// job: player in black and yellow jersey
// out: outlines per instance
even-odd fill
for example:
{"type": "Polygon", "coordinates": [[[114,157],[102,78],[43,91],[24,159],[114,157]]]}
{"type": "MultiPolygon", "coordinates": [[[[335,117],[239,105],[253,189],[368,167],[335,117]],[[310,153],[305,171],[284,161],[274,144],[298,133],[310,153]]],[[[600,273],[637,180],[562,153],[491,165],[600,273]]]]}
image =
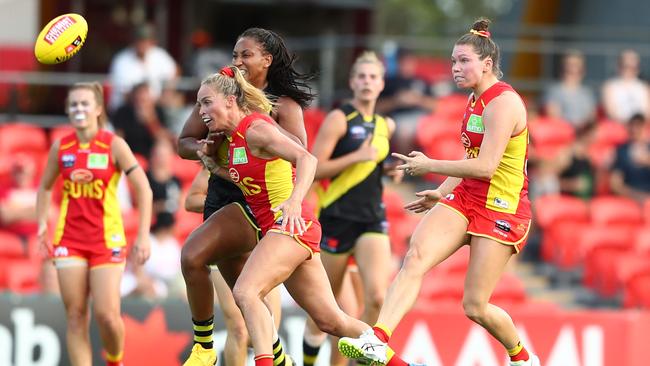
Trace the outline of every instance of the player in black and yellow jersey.
{"type": "MultiPolygon", "coordinates": [[[[383,162],[389,152],[389,140],[395,128],[394,120],[374,113],[376,101],[384,87],[384,66],[373,52],[366,52],[357,58],[351,69],[349,85],[354,94],[352,102],[330,112],[324,121],[314,144],[313,153],[319,161],[315,178],[329,181],[320,183],[318,191],[320,213],[319,217],[323,230],[321,245],[322,260],[336,296],[340,293],[349,257],[354,256],[362,279],[364,296],[364,310],[361,320],[373,325],[378,316],[389,280],[390,271],[377,271],[376,268],[389,268],[391,255],[384,206],[382,202],[383,185],[382,178],[384,171],[383,162]]],[[[303,346],[303,364],[313,365],[320,347],[326,336],[309,320],[306,328],[303,346]]]]}

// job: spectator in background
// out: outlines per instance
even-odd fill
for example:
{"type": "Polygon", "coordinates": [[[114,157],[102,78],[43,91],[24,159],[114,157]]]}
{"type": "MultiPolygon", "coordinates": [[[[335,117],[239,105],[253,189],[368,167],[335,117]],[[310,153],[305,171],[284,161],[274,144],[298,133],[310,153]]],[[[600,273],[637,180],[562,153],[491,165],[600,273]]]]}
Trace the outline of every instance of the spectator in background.
{"type": "Polygon", "coordinates": [[[131,46],[117,53],[111,63],[109,71],[109,78],[112,88],[112,93],[109,100],[110,111],[114,111],[124,103],[127,95],[135,85],[145,82],[151,86],[152,94],[155,100],[160,96],[164,82],[174,79],[178,73],[176,62],[164,49],[156,46],[153,26],[149,24],[145,24],[135,27],[133,34],[133,40],[131,46]]]}
{"type": "Polygon", "coordinates": [[[4,229],[14,233],[19,236],[26,242],[29,236],[35,235],[37,231],[36,202],[37,190],[35,184],[35,166],[33,161],[27,156],[21,154],[14,156],[11,168],[11,176],[12,180],[10,186],[0,188],[0,226],[4,229]]]}
{"type": "Polygon", "coordinates": [[[175,218],[170,212],[159,212],[156,216],[156,221],[151,227],[150,241],[151,245],[151,255],[147,263],[142,266],[137,265],[130,267],[125,273],[121,290],[123,296],[140,296],[151,299],[173,297],[185,297],[184,284],[181,273],[180,264],[180,245],[174,235],[175,218]]]}
{"type": "Polygon", "coordinates": [[[127,103],[121,106],[113,115],[113,123],[117,134],[125,139],[134,153],[149,158],[151,150],[156,139],[161,138],[172,138],[171,134],[166,128],[166,122],[163,110],[156,102],[147,83],[140,83],[133,87],[127,103]]]}
{"type": "Polygon", "coordinates": [[[152,149],[149,169],[147,175],[153,194],[153,213],[156,214],[165,212],[173,215],[178,211],[181,201],[181,183],[179,178],[174,175],[172,163],[176,153],[172,144],[168,139],[158,139],[152,149]]]}
{"type": "Polygon", "coordinates": [[[640,202],[644,201],[650,197],[650,142],[646,132],[646,118],[642,115],[636,114],[628,122],[629,141],[619,147],[616,152],[616,157],[611,171],[610,182],[611,190],[616,194],[634,199],[640,202]]]}
{"type": "Polygon", "coordinates": [[[633,50],[625,50],[620,53],[618,64],[618,72],[617,76],[606,81],[603,86],[602,91],[603,105],[608,118],[623,123],[631,120],[634,115],[638,113],[648,117],[650,97],[647,84],[639,78],[640,70],[640,58],[638,53],[633,50]]]}
{"type": "Polygon", "coordinates": [[[575,50],[570,50],[563,56],[561,77],[559,81],[551,85],[545,93],[545,107],[546,113],[549,117],[560,118],[570,122],[575,128],[579,128],[594,118],[596,114],[596,99],[592,89],[582,84],[585,73],[585,61],[582,53],[575,50]]]}
{"type": "Polygon", "coordinates": [[[392,142],[393,150],[406,153],[415,149],[414,143],[417,124],[421,116],[429,113],[434,110],[436,102],[431,89],[431,85],[416,75],[416,57],[407,51],[403,51],[399,54],[397,75],[386,79],[385,88],[377,103],[376,109],[377,113],[389,116],[396,121],[396,131],[392,142]]]}
{"type": "Polygon", "coordinates": [[[159,99],[158,103],[163,112],[163,117],[171,134],[178,136],[182,130],[185,121],[192,112],[193,106],[192,104],[187,105],[185,96],[182,92],[176,89],[176,82],[166,82],[163,87],[162,93],[159,99]]]}
{"type": "Polygon", "coordinates": [[[575,196],[587,200],[593,197],[595,190],[596,171],[590,159],[589,152],[589,147],[594,139],[596,131],[596,123],[592,121],[579,126],[576,132],[576,140],[569,148],[561,153],[555,161],[557,162],[559,174],[559,189],[561,193],[575,196]]]}

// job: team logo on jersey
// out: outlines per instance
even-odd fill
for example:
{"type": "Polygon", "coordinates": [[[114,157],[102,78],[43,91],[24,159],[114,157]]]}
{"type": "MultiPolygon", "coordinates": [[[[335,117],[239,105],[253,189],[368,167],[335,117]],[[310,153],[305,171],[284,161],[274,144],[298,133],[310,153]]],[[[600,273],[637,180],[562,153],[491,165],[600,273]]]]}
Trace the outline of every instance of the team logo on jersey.
{"type": "Polygon", "coordinates": [[[350,129],[350,136],[355,139],[365,139],[367,135],[366,130],[363,126],[352,126],[350,129]]]}
{"type": "Polygon", "coordinates": [[[94,177],[93,173],[90,170],[86,169],[74,169],[70,174],[70,180],[77,183],[88,183],[92,181],[94,177]]]}
{"type": "Polygon", "coordinates": [[[64,168],[69,168],[75,165],[76,157],[74,154],[63,154],[61,157],[61,161],[64,168]]]}
{"type": "Polygon", "coordinates": [[[461,143],[462,143],[464,147],[469,148],[471,145],[471,141],[467,134],[464,132],[462,132],[461,137],[461,143]]]}
{"type": "Polygon", "coordinates": [[[244,164],[248,163],[248,161],[245,147],[235,147],[233,150],[232,161],[233,165],[244,164]]]}
{"type": "Polygon", "coordinates": [[[482,134],[484,133],[484,126],[482,121],[482,117],[474,114],[471,114],[469,118],[467,123],[466,130],[470,132],[482,134]]]}
{"type": "Polygon", "coordinates": [[[57,246],[53,253],[54,257],[67,257],[69,254],[68,248],[64,246],[57,246]]]}
{"type": "Polygon", "coordinates": [[[107,169],[108,167],[109,160],[108,158],[108,154],[102,153],[90,153],[88,156],[87,164],[87,168],[90,169],[107,169]]]}
{"type": "Polygon", "coordinates": [[[233,182],[238,183],[240,178],[238,171],[234,168],[230,168],[229,171],[229,175],[233,182]]]}

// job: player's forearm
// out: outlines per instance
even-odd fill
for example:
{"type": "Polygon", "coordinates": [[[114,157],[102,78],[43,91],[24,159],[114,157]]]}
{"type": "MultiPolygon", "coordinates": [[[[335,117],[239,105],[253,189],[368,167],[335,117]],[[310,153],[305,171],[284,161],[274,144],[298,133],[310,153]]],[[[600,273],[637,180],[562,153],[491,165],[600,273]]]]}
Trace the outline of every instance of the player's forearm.
{"type": "Polygon", "coordinates": [[[39,228],[47,225],[49,208],[51,200],[51,196],[52,192],[50,189],[39,188],[37,193],[36,210],[36,215],[37,221],[39,228]]]}
{"type": "Polygon", "coordinates": [[[310,187],[313,182],[316,171],[316,167],[319,161],[314,156],[307,152],[296,160],[296,182],[290,198],[296,200],[303,201],[310,187]]]}
{"type": "Polygon", "coordinates": [[[348,167],[357,162],[353,153],[349,153],[335,159],[324,161],[318,162],[315,175],[315,179],[324,179],[331,178],[335,176],[340,173],[348,167]]]}
{"type": "Polygon", "coordinates": [[[453,177],[449,177],[443,181],[437,189],[440,191],[443,197],[451,193],[456,186],[462,181],[462,178],[453,177]]]}
{"type": "Polygon", "coordinates": [[[135,193],[136,195],[136,200],[139,217],[138,236],[144,237],[149,235],[152,213],[152,200],[153,196],[151,188],[147,185],[137,184],[135,193]]]}
{"type": "Polygon", "coordinates": [[[198,160],[199,158],[196,151],[201,150],[202,145],[198,143],[198,139],[194,137],[180,137],[178,143],[178,155],[184,159],[194,160],[198,160]]]}

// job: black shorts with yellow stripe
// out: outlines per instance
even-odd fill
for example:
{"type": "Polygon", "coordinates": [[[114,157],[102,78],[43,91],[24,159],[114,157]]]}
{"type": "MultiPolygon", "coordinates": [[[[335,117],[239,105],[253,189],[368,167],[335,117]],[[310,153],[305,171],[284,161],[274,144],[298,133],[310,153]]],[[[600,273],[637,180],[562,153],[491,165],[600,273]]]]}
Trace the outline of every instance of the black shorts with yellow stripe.
{"type": "Polygon", "coordinates": [[[211,215],[226,205],[233,203],[239,207],[249,223],[257,232],[257,240],[259,241],[262,237],[260,228],[251,209],[246,202],[245,198],[238,187],[231,183],[212,175],[209,180],[208,188],[208,192],[204,203],[203,218],[204,221],[208,219],[211,215]]]}
{"type": "Polygon", "coordinates": [[[321,215],[319,218],[322,228],[322,238],[320,243],[320,247],[322,251],[332,254],[343,254],[352,251],[357,241],[362,235],[370,233],[382,234],[386,235],[388,232],[388,222],[384,219],[372,222],[358,222],[343,218],[321,215]]]}

